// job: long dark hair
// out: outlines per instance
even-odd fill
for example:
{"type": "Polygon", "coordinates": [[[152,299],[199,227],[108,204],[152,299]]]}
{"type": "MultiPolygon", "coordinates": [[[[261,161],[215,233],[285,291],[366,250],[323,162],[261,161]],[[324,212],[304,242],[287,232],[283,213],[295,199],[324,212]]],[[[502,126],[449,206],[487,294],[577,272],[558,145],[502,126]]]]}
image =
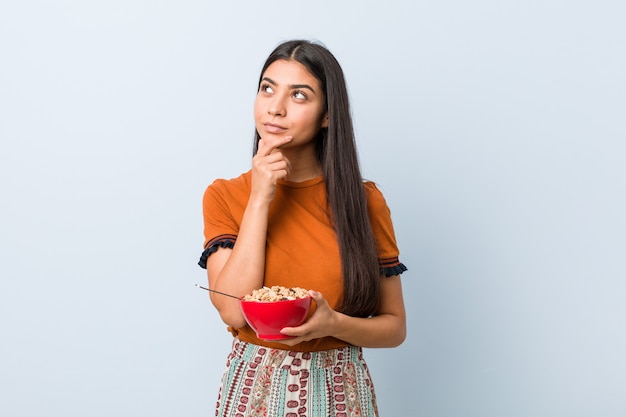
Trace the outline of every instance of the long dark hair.
{"type": "MultiPolygon", "coordinates": [[[[366,317],[375,313],[379,303],[380,291],[380,276],[375,239],[369,219],[367,204],[357,153],[348,95],[342,68],[330,51],[321,45],[303,40],[292,40],[281,44],[271,53],[263,66],[259,80],[259,87],[264,73],[270,64],[278,60],[296,61],[305,66],[311,74],[319,80],[325,95],[325,110],[329,117],[328,127],[321,129],[316,138],[316,153],[322,167],[327,193],[330,215],[338,238],[343,276],[344,292],[340,311],[351,316],[366,317]]],[[[256,154],[260,137],[256,131],[253,153],[256,154]]]]}

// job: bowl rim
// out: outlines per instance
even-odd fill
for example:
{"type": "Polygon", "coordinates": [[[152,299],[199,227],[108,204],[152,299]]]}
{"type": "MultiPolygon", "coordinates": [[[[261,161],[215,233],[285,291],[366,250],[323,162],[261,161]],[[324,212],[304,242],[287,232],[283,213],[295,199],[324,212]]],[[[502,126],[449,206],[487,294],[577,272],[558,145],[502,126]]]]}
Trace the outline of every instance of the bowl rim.
{"type": "Polygon", "coordinates": [[[286,303],[299,301],[302,300],[311,299],[313,298],[309,295],[304,296],[306,297],[301,297],[290,300],[289,299],[283,300],[266,301],[258,300],[249,300],[239,299],[240,303],[244,303],[265,304],[273,304],[286,303]]]}

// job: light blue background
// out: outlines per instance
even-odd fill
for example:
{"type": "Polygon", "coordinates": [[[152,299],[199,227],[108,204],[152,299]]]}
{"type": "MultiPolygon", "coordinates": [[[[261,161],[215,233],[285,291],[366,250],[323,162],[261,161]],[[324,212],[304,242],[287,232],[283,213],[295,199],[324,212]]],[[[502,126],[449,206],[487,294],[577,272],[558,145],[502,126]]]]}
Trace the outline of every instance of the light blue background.
{"type": "Polygon", "coordinates": [[[379,183],[391,208],[403,261],[410,269],[403,276],[409,322],[408,340],[399,349],[366,350],[383,416],[480,417],[626,416],[625,238],[626,36],[623,1],[440,1],[434,2],[304,1],[38,1],[4,1],[0,6],[0,415],[9,417],[56,416],[211,416],[230,339],[204,292],[193,287],[206,279],[196,262],[202,247],[201,195],[213,178],[235,176],[249,168],[253,127],[252,109],[258,73],[267,54],[282,40],[297,37],[321,40],[338,56],[348,79],[364,174],[379,183]]]}

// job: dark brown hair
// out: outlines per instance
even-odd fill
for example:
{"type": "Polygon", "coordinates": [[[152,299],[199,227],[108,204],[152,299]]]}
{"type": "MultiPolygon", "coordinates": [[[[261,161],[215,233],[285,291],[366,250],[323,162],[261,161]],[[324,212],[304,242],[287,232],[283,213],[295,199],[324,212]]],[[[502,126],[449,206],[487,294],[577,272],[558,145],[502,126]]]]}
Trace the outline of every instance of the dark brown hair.
{"type": "MultiPolygon", "coordinates": [[[[325,95],[325,110],[329,117],[328,127],[321,129],[316,138],[316,153],[322,167],[326,188],[331,220],[334,226],[338,240],[342,265],[344,293],[340,311],[351,316],[366,317],[374,314],[379,304],[380,290],[380,273],[374,236],[369,218],[365,193],[357,153],[346,82],[340,65],[330,51],[321,45],[303,40],[292,40],[281,44],[270,54],[261,71],[259,83],[269,65],[278,60],[296,61],[305,66],[311,74],[319,80],[325,95]]],[[[256,131],[253,153],[256,154],[260,137],[256,131]]]]}

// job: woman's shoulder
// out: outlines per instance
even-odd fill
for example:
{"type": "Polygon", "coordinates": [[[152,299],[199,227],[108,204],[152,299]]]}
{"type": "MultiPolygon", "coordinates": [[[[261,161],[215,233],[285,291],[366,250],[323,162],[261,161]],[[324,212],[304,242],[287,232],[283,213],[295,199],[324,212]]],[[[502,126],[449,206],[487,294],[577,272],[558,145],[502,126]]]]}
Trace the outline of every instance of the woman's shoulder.
{"type": "Polygon", "coordinates": [[[387,205],[384,196],[382,192],[378,186],[375,182],[369,180],[365,180],[363,183],[368,204],[369,205],[378,207],[387,205]]]}
{"type": "Polygon", "coordinates": [[[249,196],[251,180],[251,172],[249,171],[230,179],[219,178],[214,180],[205,190],[203,199],[206,205],[212,202],[224,202],[229,204],[240,201],[246,201],[249,196]]]}
{"type": "Polygon", "coordinates": [[[249,189],[251,176],[251,170],[243,173],[237,177],[228,179],[222,178],[217,178],[207,187],[207,191],[211,190],[218,191],[225,191],[243,189],[249,189]]]}

